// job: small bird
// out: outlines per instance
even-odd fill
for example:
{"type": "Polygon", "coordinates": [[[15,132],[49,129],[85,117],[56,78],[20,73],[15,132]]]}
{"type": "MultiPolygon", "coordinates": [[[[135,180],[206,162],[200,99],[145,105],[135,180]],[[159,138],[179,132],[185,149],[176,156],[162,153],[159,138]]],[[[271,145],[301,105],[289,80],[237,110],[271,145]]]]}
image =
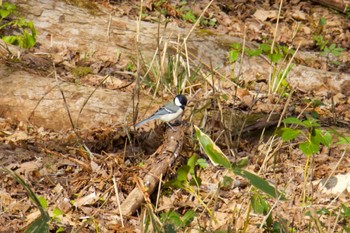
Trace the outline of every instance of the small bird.
{"type": "Polygon", "coordinates": [[[165,122],[172,128],[170,124],[167,122],[169,122],[175,119],[181,115],[184,110],[184,109],[187,104],[187,98],[183,95],[180,94],[175,97],[172,101],[166,104],[155,112],[153,115],[148,118],[145,119],[134,125],[135,128],[140,126],[150,121],[157,119],[159,119],[165,122]]]}

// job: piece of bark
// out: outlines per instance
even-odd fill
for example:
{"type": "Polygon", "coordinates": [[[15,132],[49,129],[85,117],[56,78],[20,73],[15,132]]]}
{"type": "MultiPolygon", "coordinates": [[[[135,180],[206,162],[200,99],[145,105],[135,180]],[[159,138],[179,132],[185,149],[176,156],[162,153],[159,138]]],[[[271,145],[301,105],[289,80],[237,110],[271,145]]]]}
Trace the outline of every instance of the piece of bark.
{"type": "Polygon", "coordinates": [[[145,176],[143,179],[143,188],[137,186],[133,189],[121,205],[121,211],[123,215],[129,216],[135,213],[135,212],[141,205],[145,199],[145,195],[149,195],[154,192],[158,185],[161,175],[164,177],[169,168],[174,162],[176,158],[182,150],[184,134],[186,130],[187,126],[183,126],[174,127],[175,131],[170,128],[166,131],[166,133],[163,145],[160,146],[160,154],[155,156],[158,158],[151,157],[149,172],[145,176]],[[144,188],[146,190],[140,190],[144,188]]]}
{"type": "Polygon", "coordinates": [[[319,4],[326,6],[344,13],[349,10],[350,5],[350,1],[346,0],[311,0],[311,1],[316,3],[319,4]]]}
{"type": "Polygon", "coordinates": [[[0,65],[0,116],[6,117],[21,121],[29,121],[33,124],[56,130],[64,130],[71,129],[72,127],[60,88],[63,91],[74,126],[80,128],[95,128],[107,125],[117,124],[126,125],[127,118],[132,110],[132,98],[130,93],[102,89],[98,89],[94,92],[95,88],[88,86],[78,85],[71,83],[56,82],[55,79],[46,78],[23,71],[6,70],[0,65]],[[85,105],[84,104],[89,97],[89,99],[85,105]],[[94,93],[90,98],[91,93],[94,93]]]}

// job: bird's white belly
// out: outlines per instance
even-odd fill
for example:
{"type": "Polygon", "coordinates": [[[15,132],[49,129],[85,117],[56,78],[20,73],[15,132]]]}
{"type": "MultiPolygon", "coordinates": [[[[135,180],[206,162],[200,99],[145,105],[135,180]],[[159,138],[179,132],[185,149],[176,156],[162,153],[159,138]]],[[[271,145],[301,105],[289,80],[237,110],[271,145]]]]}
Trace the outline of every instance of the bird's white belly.
{"type": "Polygon", "coordinates": [[[168,114],[163,115],[158,118],[159,119],[165,122],[168,122],[173,120],[180,116],[183,111],[182,109],[178,110],[176,113],[168,114]]]}

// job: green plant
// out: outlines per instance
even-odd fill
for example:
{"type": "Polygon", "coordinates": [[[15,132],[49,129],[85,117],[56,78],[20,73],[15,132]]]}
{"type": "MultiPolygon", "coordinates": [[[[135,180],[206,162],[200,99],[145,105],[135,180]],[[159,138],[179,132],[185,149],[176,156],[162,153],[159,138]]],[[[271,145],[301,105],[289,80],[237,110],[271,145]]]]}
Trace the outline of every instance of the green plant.
{"type": "MultiPolygon", "coordinates": [[[[287,58],[291,56],[295,53],[295,50],[291,49],[286,46],[278,45],[278,44],[274,46],[274,48],[271,53],[271,44],[269,43],[261,43],[258,48],[253,49],[247,48],[244,49],[246,55],[250,57],[258,56],[262,54],[268,57],[271,62],[274,63],[278,63],[283,57],[287,58]]],[[[238,58],[240,53],[242,52],[243,48],[241,44],[236,42],[230,45],[231,49],[229,51],[229,61],[231,62],[235,62],[238,58]]]]}
{"type": "Polygon", "coordinates": [[[343,204],[341,206],[341,217],[340,222],[343,222],[342,227],[346,233],[350,233],[350,208],[347,206],[343,204]]]}
{"type": "Polygon", "coordinates": [[[92,71],[91,67],[83,66],[77,66],[73,68],[72,69],[72,75],[73,73],[74,77],[79,78],[83,77],[88,74],[92,73],[92,71]]]}
{"type": "Polygon", "coordinates": [[[322,51],[323,51],[328,44],[328,40],[324,39],[325,38],[321,35],[313,35],[313,39],[315,42],[317,47],[322,51]]]}
{"type": "Polygon", "coordinates": [[[182,15],[182,19],[185,21],[192,22],[190,23],[195,23],[196,19],[196,17],[193,13],[189,8],[185,8],[184,11],[184,13],[182,15]]]}
{"type": "Polygon", "coordinates": [[[324,50],[320,53],[323,56],[329,56],[327,55],[331,54],[336,57],[338,57],[342,55],[343,48],[337,47],[336,44],[333,43],[329,46],[325,46],[324,50]]]}
{"type": "Polygon", "coordinates": [[[270,43],[264,43],[260,44],[258,48],[253,49],[247,48],[243,48],[240,43],[233,43],[230,47],[228,58],[231,63],[238,61],[239,56],[244,49],[244,53],[250,57],[265,55],[271,62],[274,68],[269,81],[269,88],[272,93],[276,93],[285,94],[285,90],[289,87],[288,82],[285,80],[292,67],[291,61],[292,61],[296,50],[290,48],[286,46],[279,45],[275,45],[273,50],[270,43]],[[285,65],[282,59],[284,60],[290,59],[289,63],[285,65]],[[276,69],[277,64],[284,68],[276,69]]]}
{"type": "Polygon", "coordinates": [[[231,163],[226,156],[215,143],[211,140],[209,136],[204,133],[195,125],[196,137],[201,147],[205,153],[210,159],[214,166],[218,166],[218,165],[222,166],[235,174],[247,179],[249,183],[259,190],[265,193],[274,198],[282,200],[286,200],[283,194],[270,184],[264,179],[255,174],[243,169],[248,163],[247,159],[243,159],[235,163],[231,163]]]}
{"type": "MultiPolygon", "coordinates": [[[[331,53],[334,57],[338,57],[342,55],[343,48],[337,47],[338,46],[334,43],[333,43],[329,45],[329,41],[324,38],[321,34],[325,25],[327,24],[326,19],[322,18],[320,18],[319,21],[318,26],[316,30],[315,35],[313,35],[313,41],[314,39],[316,45],[321,52],[320,55],[328,57],[331,53]]],[[[336,61],[334,63],[336,64],[340,62],[336,61]]]]}
{"type": "Polygon", "coordinates": [[[284,127],[278,130],[277,133],[285,142],[290,141],[297,138],[298,136],[302,136],[303,140],[299,141],[299,148],[303,153],[309,157],[313,154],[318,153],[320,145],[324,145],[329,147],[332,141],[332,136],[330,132],[326,130],[321,130],[319,125],[316,119],[312,118],[311,117],[305,120],[300,120],[294,117],[290,117],[282,121],[285,125],[295,125],[301,127],[301,129],[294,128],[290,127],[284,127]]]}
{"type": "Polygon", "coordinates": [[[179,168],[176,173],[176,178],[169,181],[165,183],[164,187],[166,188],[171,187],[182,189],[195,196],[200,203],[204,206],[210,215],[212,215],[212,211],[208,208],[201,198],[197,192],[195,187],[197,187],[198,191],[202,181],[200,177],[198,176],[197,175],[196,171],[196,167],[200,168],[204,168],[208,166],[204,159],[198,159],[196,155],[194,155],[190,157],[190,158],[187,162],[187,164],[179,168]]]}
{"type": "Polygon", "coordinates": [[[0,35],[1,39],[7,43],[18,46],[22,48],[30,48],[34,46],[36,42],[36,30],[32,21],[28,21],[23,18],[9,19],[12,14],[13,16],[16,12],[16,6],[13,4],[5,1],[2,5],[0,2],[0,30],[9,29],[19,32],[12,35],[0,35]],[[5,18],[10,21],[6,23],[2,23],[5,18]]]}
{"type": "Polygon", "coordinates": [[[321,145],[328,147],[330,146],[333,140],[333,135],[337,136],[337,145],[344,144],[350,144],[350,137],[343,136],[334,130],[324,130],[320,128],[320,126],[315,118],[309,117],[307,119],[303,120],[294,117],[290,117],[282,121],[286,126],[277,130],[276,134],[281,137],[283,141],[288,142],[293,140],[297,140],[299,148],[307,157],[304,170],[304,185],[303,202],[305,202],[306,194],[306,190],[305,190],[310,160],[311,155],[318,153],[321,145]]]}
{"type": "Polygon", "coordinates": [[[166,212],[162,213],[160,219],[163,224],[164,233],[165,232],[178,232],[186,228],[193,220],[196,215],[196,211],[190,210],[186,211],[184,215],[181,216],[180,214],[173,210],[171,210],[166,212]]]}
{"type": "Polygon", "coordinates": [[[38,232],[42,233],[49,232],[49,225],[50,217],[47,211],[47,201],[42,197],[38,197],[24,180],[18,175],[14,172],[5,168],[0,168],[0,170],[4,171],[10,175],[26,190],[27,194],[35,205],[36,205],[40,212],[40,216],[30,224],[24,232],[27,233],[33,233],[38,232]]]}

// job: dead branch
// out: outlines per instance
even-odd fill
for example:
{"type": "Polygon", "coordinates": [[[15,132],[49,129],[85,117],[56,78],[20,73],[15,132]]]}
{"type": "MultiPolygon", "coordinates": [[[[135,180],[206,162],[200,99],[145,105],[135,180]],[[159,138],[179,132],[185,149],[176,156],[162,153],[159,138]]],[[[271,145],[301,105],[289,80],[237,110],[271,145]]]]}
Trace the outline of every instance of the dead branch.
{"type": "Polygon", "coordinates": [[[155,162],[153,157],[151,165],[152,164],[148,172],[143,179],[142,184],[134,188],[121,205],[122,215],[132,215],[141,205],[148,196],[153,193],[157,186],[159,182],[161,175],[165,175],[168,169],[174,162],[179,153],[181,152],[183,144],[184,133],[187,127],[188,126],[180,126],[178,127],[173,127],[177,130],[175,131],[169,128],[166,133],[164,143],[160,147],[161,152],[157,155],[157,159],[155,162]]]}

